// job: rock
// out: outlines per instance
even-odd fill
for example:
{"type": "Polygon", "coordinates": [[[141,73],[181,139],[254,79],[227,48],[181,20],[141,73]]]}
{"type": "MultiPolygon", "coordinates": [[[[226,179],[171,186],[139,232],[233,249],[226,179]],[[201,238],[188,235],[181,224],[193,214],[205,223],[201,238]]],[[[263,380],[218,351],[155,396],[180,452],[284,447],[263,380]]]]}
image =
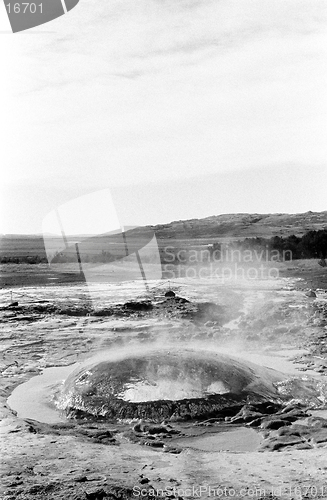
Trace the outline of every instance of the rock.
{"type": "Polygon", "coordinates": [[[79,433],[80,433],[89,437],[94,438],[100,439],[107,438],[113,438],[113,435],[111,431],[110,430],[98,429],[91,429],[85,428],[87,429],[79,429],[79,433]]]}
{"type": "Polygon", "coordinates": [[[288,436],[297,437],[295,438],[301,437],[301,433],[297,430],[293,430],[293,429],[287,426],[282,426],[277,431],[279,436],[288,436]]]}
{"type": "Polygon", "coordinates": [[[10,308],[16,307],[20,304],[16,301],[12,302],[7,306],[8,310],[10,308]]]}
{"type": "Polygon", "coordinates": [[[270,420],[267,420],[263,422],[262,421],[261,428],[263,429],[276,430],[283,426],[289,425],[291,424],[287,421],[279,419],[274,419],[270,420]]]}
{"type": "Polygon", "coordinates": [[[315,292],[311,289],[312,290],[308,290],[310,291],[306,293],[306,296],[310,298],[316,298],[317,296],[315,292]]]}
{"type": "Polygon", "coordinates": [[[113,445],[114,444],[118,444],[115,438],[108,438],[104,437],[102,438],[98,438],[94,440],[96,443],[103,444],[109,444],[113,445]]]}
{"type": "Polygon", "coordinates": [[[131,302],[127,302],[124,304],[124,308],[136,311],[147,311],[152,309],[153,307],[152,303],[149,301],[129,301],[131,302]]]}
{"type": "Polygon", "coordinates": [[[292,431],[293,432],[298,432],[303,436],[307,436],[311,431],[310,427],[308,425],[296,423],[294,423],[289,427],[292,431]]]}
{"type": "Polygon", "coordinates": [[[257,418],[247,423],[248,426],[253,427],[258,427],[260,426],[262,422],[262,418],[257,418]]]}
{"type": "Polygon", "coordinates": [[[277,451],[281,449],[281,448],[302,444],[303,442],[304,441],[300,438],[295,438],[287,436],[283,436],[281,437],[272,439],[267,442],[266,442],[261,446],[261,450],[277,451]]]}
{"type": "Polygon", "coordinates": [[[147,432],[150,434],[155,434],[168,433],[169,431],[167,428],[161,425],[149,425],[148,428],[147,432]]]}
{"type": "Polygon", "coordinates": [[[304,408],[304,405],[300,403],[290,403],[283,408],[280,413],[286,413],[295,410],[300,410],[304,408]]]}
{"type": "Polygon", "coordinates": [[[302,418],[304,418],[308,416],[307,412],[297,409],[294,409],[290,411],[282,414],[280,414],[281,419],[286,420],[290,422],[294,422],[299,419],[302,418]]]}
{"type": "Polygon", "coordinates": [[[254,411],[245,406],[233,417],[229,420],[233,423],[245,423],[250,422],[255,420],[256,419],[264,417],[261,413],[254,411]]]}
{"type": "Polygon", "coordinates": [[[182,449],[175,447],[164,445],[163,447],[163,451],[167,453],[176,454],[180,454],[182,451],[182,449]]]}
{"type": "Polygon", "coordinates": [[[87,500],[101,500],[104,498],[108,498],[107,495],[106,491],[102,488],[96,487],[85,491],[85,496],[87,500]]]}
{"type": "Polygon", "coordinates": [[[80,476],[79,476],[75,478],[75,482],[86,482],[88,480],[86,476],[84,475],[80,476]]]}
{"type": "Polygon", "coordinates": [[[327,420],[321,417],[316,417],[312,416],[307,419],[307,421],[308,425],[318,428],[327,428],[327,420]]]}
{"type": "Polygon", "coordinates": [[[275,414],[281,410],[282,406],[280,403],[278,403],[271,401],[267,401],[269,402],[264,402],[260,404],[258,404],[252,405],[252,407],[261,413],[266,414],[272,415],[275,414]]]}
{"type": "Polygon", "coordinates": [[[149,433],[151,435],[166,433],[170,433],[170,430],[165,427],[166,426],[160,425],[148,424],[140,422],[140,423],[135,424],[133,428],[135,432],[149,433]]]}
{"type": "Polygon", "coordinates": [[[153,440],[155,441],[147,441],[144,443],[147,447],[148,446],[156,448],[163,448],[164,444],[165,443],[161,441],[157,441],[153,440]]]}
{"type": "MultiPolygon", "coordinates": [[[[327,442],[327,421],[320,417],[309,417],[306,421],[309,425],[296,424],[289,425],[288,420],[275,418],[267,420],[263,423],[261,427],[267,430],[277,430],[277,433],[268,433],[264,436],[267,441],[262,445],[262,450],[276,451],[282,448],[310,449],[313,447],[325,447],[327,442]]],[[[290,411],[293,412],[297,410],[295,409],[290,411]]]]}
{"type": "Polygon", "coordinates": [[[305,442],[301,443],[294,445],[294,448],[298,450],[301,450],[312,449],[312,447],[309,443],[305,442]]]}
{"type": "Polygon", "coordinates": [[[317,443],[327,442],[327,429],[321,429],[312,433],[311,436],[310,442],[317,443]]]}
{"type": "Polygon", "coordinates": [[[134,431],[139,433],[143,432],[143,426],[141,422],[140,422],[136,424],[135,424],[133,428],[134,431]]]}

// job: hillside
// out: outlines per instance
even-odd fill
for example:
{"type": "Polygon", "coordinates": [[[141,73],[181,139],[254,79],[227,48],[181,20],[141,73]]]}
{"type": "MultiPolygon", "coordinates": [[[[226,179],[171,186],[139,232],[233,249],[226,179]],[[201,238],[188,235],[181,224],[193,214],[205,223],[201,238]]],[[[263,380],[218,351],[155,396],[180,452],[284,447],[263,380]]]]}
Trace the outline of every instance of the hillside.
{"type": "MultiPolygon", "coordinates": [[[[285,237],[293,234],[300,236],[311,230],[327,229],[327,211],[322,212],[308,212],[300,214],[248,214],[244,213],[236,214],[223,214],[202,219],[181,220],[159,225],[142,227],[134,230],[138,237],[142,237],[142,233],[153,229],[159,241],[172,240],[199,240],[206,242],[228,238],[264,237],[269,238],[276,235],[285,237]]],[[[45,259],[43,239],[41,235],[1,235],[0,240],[0,256],[38,256],[45,259]]],[[[101,236],[92,240],[96,247],[101,247],[101,236]]],[[[76,236],[72,239],[76,241],[76,236]]]]}
{"type": "Polygon", "coordinates": [[[327,211],[321,212],[309,212],[299,214],[286,214],[282,213],[274,214],[249,214],[245,213],[233,214],[223,214],[202,219],[194,219],[182,221],[175,221],[168,224],[149,226],[155,231],[157,238],[196,239],[212,239],[224,237],[234,238],[257,237],[264,237],[269,238],[276,235],[281,236],[289,236],[293,234],[300,236],[311,230],[327,229],[327,211]]]}

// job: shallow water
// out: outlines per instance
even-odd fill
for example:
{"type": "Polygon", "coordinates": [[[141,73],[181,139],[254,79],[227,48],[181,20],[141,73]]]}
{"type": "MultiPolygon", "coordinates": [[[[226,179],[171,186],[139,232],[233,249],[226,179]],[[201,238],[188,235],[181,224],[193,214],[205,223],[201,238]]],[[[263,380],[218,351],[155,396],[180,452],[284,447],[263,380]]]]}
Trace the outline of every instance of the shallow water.
{"type": "Polygon", "coordinates": [[[208,452],[226,451],[235,452],[250,452],[257,451],[263,440],[259,433],[252,429],[243,427],[243,428],[232,429],[228,431],[207,434],[199,437],[189,437],[175,440],[174,443],[175,444],[182,448],[190,448],[208,452]]]}
{"type": "Polygon", "coordinates": [[[36,376],[15,388],[15,389],[7,401],[8,406],[17,413],[18,418],[26,418],[36,420],[40,422],[52,424],[62,422],[66,420],[65,416],[54,406],[54,396],[61,388],[66,379],[77,367],[79,363],[72,364],[74,365],[46,368],[41,375],[36,376]]]}

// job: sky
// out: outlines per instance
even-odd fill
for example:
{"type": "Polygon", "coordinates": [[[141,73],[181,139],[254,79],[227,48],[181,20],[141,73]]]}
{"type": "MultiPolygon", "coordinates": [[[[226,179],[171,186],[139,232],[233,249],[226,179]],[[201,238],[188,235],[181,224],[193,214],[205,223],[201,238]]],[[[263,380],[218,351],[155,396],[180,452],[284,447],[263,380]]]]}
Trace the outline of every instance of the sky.
{"type": "Polygon", "coordinates": [[[4,6],[0,5],[0,56],[2,63],[0,87],[1,165],[1,200],[0,233],[42,233],[42,222],[49,212],[74,199],[108,188],[112,194],[119,220],[125,224],[151,224],[237,212],[298,212],[327,210],[325,187],[327,176],[327,7],[325,0],[115,0],[108,2],[96,0],[80,0],[79,4],[67,14],[51,22],[21,33],[7,33],[4,6]]]}

